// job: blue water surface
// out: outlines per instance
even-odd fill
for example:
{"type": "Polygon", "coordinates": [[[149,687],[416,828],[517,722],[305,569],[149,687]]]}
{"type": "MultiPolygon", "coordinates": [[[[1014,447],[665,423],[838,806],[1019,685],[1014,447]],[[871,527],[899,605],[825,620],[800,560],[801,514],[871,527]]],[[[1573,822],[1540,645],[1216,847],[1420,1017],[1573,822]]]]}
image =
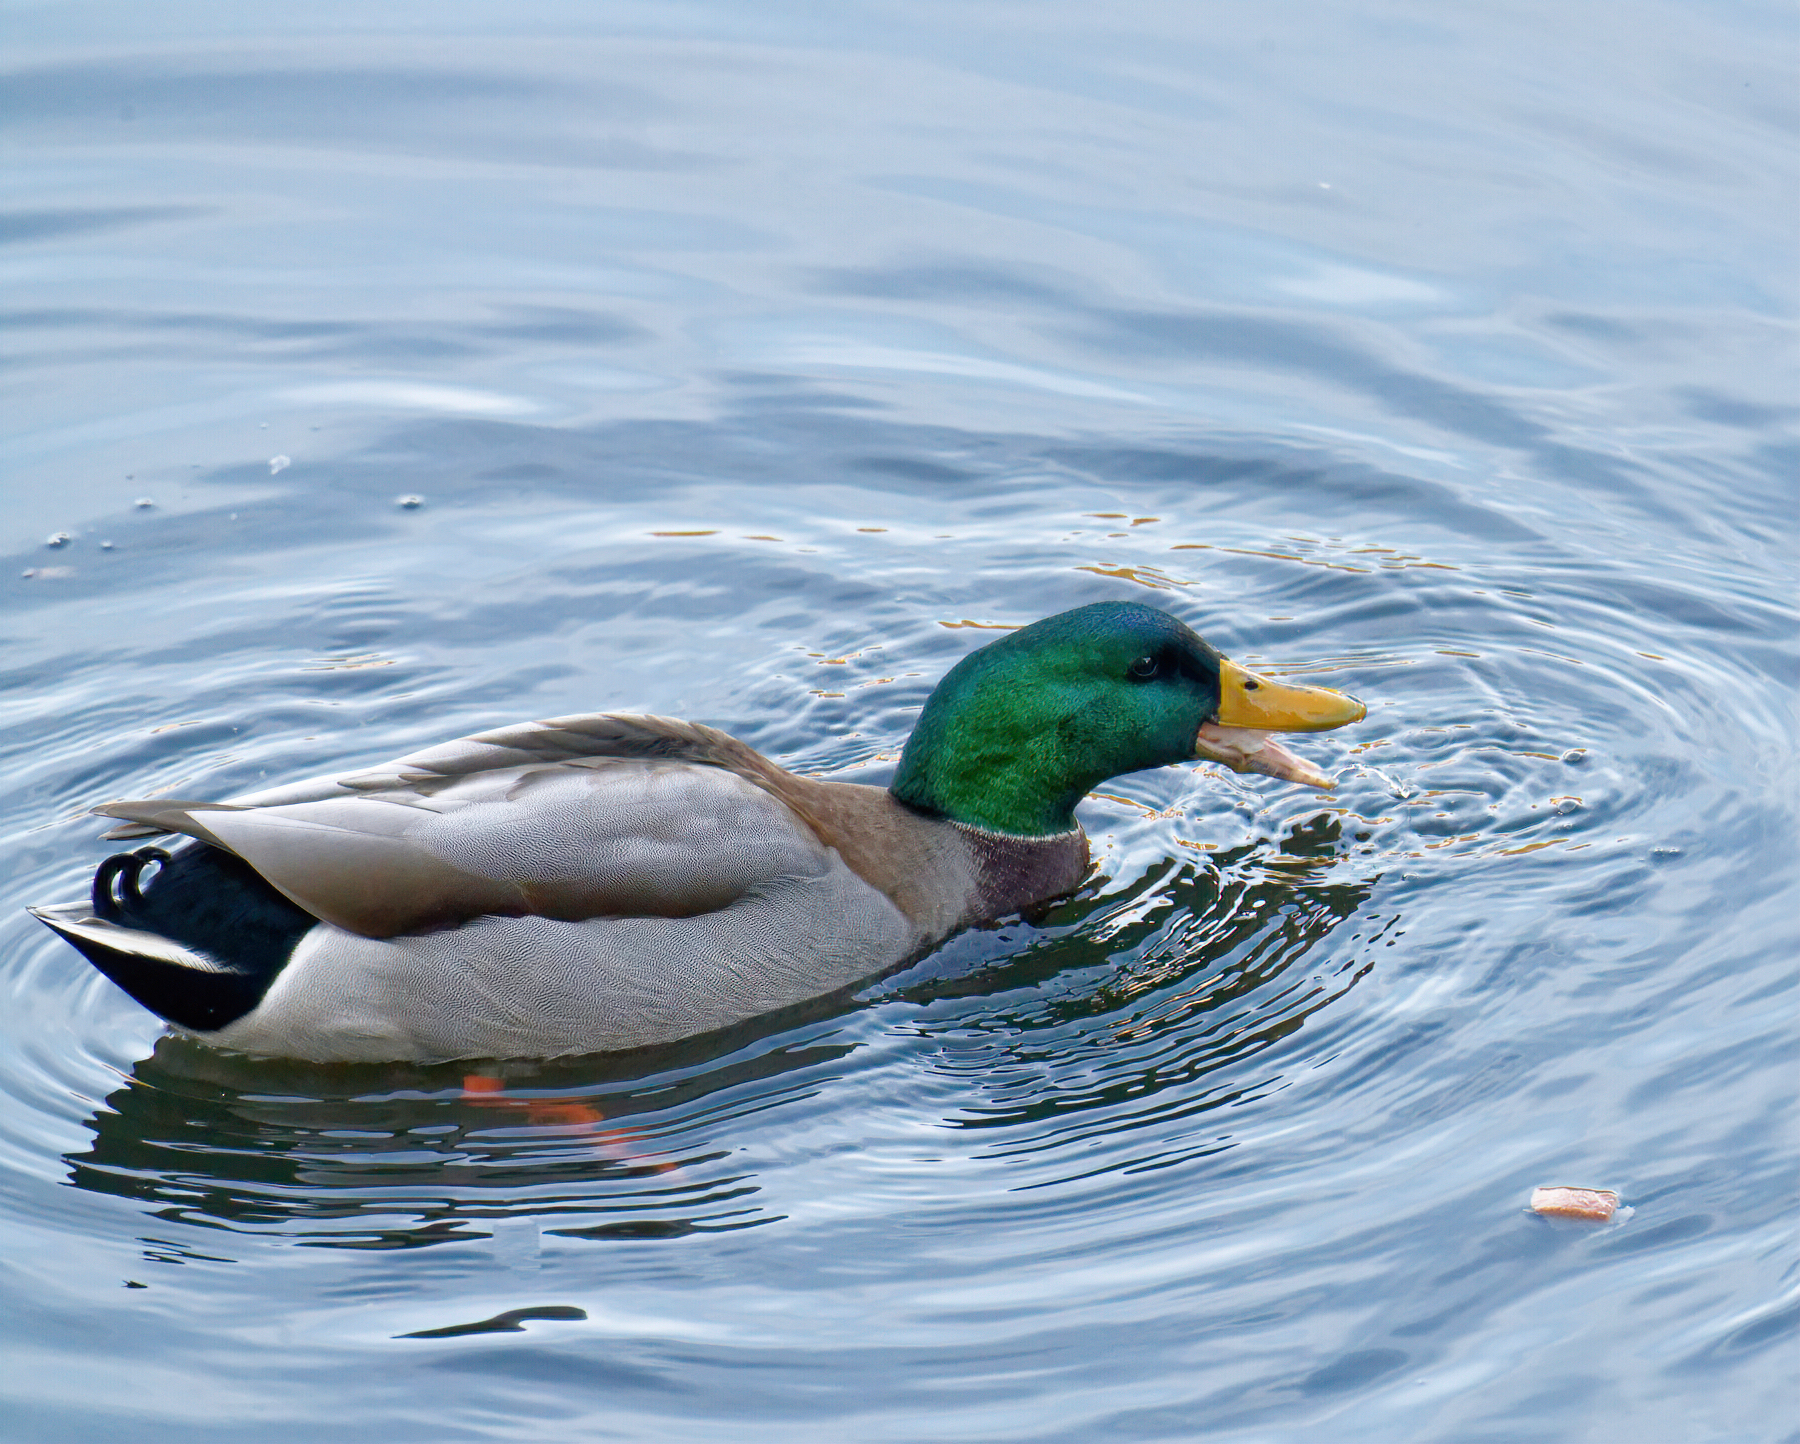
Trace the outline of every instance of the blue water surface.
{"type": "Polygon", "coordinates": [[[1796,16],[1779,4],[1284,5],[520,3],[13,3],[0,82],[8,409],[0,578],[0,1228],[6,1437],[34,1441],[1293,1441],[1770,1441],[1800,1439],[1795,1139],[1796,223],[1796,16]],[[215,796],[366,764],[527,716],[638,709],[713,722],[801,771],[882,781],[934,680],[994,630],[1105,597],[1164,605],[1247,665],[1356,692],[1368,722],[1297,745],[1340,780],[1329,795],[1200,766],[1118,779],[1082,807],[1100,871],[1046,917],[975,931],[849,1000],[650,1055],[424,1068],[324,1068],[232,1057],[174,1037],[21,910],[79,896],[105,847],[85,809],[114,796],[215,796]],[[1525,1210],[1534,1185],[1614,1187],[1630,1212],[1604,1228],[1558,1227],[1525,1210]]]}

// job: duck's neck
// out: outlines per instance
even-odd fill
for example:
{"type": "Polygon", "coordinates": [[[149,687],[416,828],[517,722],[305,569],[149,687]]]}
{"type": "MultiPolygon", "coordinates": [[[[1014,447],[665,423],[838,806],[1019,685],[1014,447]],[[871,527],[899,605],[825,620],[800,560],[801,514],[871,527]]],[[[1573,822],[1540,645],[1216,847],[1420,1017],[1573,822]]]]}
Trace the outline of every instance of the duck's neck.
{"type": "Polygon", "coordinates": [[[1020,838],[1047,838],[1076,830],[1073,806],[1107,774],[1078,765],[1068,754],[1067,734],[1057,728],[1021,728],[1016,706],[984,705],[978,696],[956,707],[940,706],[934,693],[907,745],[889,791],[902,803],[965,825],[1020,838]]]}

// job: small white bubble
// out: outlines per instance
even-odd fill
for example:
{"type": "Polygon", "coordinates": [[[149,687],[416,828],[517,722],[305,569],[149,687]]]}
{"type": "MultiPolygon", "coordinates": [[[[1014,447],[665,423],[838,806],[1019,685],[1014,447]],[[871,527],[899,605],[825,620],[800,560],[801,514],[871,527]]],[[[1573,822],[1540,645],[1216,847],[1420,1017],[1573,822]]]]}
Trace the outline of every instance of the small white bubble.
{"type": "Polygon", "coordinates": [[[270,474],[277,474],[291,466],[291,459],[285,455],[277,455],[269,460],[270,474]]]}
{"type": "Polygon", "coordinates": [[[52,534],[45,539],[45,546],[53,549],[64,547],[74,539],[72,534],[65,531],[59,531],[52,534]]]}
{"type": "Polygon", "coordinates": [[[417,494],[405,494],[396,498],[396,505],[404,509],[416,509],[422,506],[425,498],[417,494]]]}

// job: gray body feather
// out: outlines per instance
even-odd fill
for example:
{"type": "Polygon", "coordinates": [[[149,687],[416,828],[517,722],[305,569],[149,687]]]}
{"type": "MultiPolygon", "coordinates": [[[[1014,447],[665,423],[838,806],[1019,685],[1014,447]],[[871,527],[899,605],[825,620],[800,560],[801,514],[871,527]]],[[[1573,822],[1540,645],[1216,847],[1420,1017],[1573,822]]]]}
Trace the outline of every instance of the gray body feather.
{"type": "Polygon", "coordinates": [[[548,1056],[655,1045],[724,1027],[849,985],[904,959],[923,942],[893,905],[832,856],[814,875],[788,877],[753,889],[721,910],[689,917],[605,917],[573,922],[539,916],[479,918],[453,929],[380,940],[322,924],[308,934],[257,1010],[207,1038],[242,1051],[333,1061],[548,1056]]]}

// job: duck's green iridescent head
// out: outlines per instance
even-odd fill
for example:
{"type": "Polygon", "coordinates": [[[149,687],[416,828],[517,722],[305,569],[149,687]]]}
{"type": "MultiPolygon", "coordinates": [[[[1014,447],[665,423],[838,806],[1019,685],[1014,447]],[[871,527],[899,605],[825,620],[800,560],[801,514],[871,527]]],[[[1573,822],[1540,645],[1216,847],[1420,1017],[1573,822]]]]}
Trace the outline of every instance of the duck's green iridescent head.
{"type": "Polygon", "coordinates": [[[1362,718],[1362,705],[1323,689],[1285,687],[1239,669],[1175,617],[1139,603],[1103,602],[1062,613],[1011,633],[962,659],[934,690],[909,741],[890,789],[901,802],[964,823],[1018,836],[1047,836],[1074,828],[1074,805],[1101,781],[1123,774],[1207,756],[1235,767],[1325,785],[1323,776],[1266,739],[1267,730],[1322,730],[1362,718]]]}

